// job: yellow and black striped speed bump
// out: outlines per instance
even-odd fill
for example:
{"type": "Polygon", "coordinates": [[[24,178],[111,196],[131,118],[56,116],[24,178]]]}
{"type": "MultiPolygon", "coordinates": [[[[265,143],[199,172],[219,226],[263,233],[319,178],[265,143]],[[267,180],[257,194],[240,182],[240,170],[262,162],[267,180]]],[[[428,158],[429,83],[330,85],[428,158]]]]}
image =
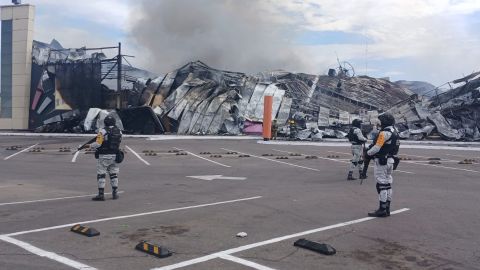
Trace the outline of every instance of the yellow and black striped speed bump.
{"type": "Polygon", "coordinates": [[[100,232],[93,228],[91,228],[77,224],[78,225],[73,226],[70,230],[73,232],[84,235],[90,237],[96,236],[100,235],[100,232]]]}
{"type": "Polygon", "coordinates": [[[166,248],[146,242],[147,241],[143,241],[136,245],[135,249],[149,254],[155,256],[159,258],[163,258],[168,257],[172,255],[172,252],[166,248]]]}

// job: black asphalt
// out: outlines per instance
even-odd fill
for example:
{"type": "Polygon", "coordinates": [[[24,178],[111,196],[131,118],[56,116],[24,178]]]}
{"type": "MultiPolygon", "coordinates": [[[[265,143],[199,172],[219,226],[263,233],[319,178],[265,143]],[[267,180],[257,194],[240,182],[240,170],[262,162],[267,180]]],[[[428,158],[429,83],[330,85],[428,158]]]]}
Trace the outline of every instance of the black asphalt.
{"type": "MultiPolygon", "coordinates": [[[[85,138],[2,137],[0,141],[0,235],[4,235],[67,224],[81,223],[101,231],[101,236],[90,238],[70,232],[68,227],[21,234],[12,237],[41,249],[98,269],[148,269],[170,265],[253,243],[363,218],[378,206],[372,168],[362,186],[356,181],[345,181],[350,148],[259,144],[254,140],[182,140],[154,141],[137,138],[126,138],[122,144],[127,153],[120,170],[120,200],[113,201],[108,194],[106,202],[93,202],[88,195],[96,193],[95,159],[92,154],[79,153],[76,162],[72,162],[73,152],[59,152],[60,147],[76,148],[85,138]],[[134,246],[143,240],[162,245],[175,252],[172,257],[160,259],[135,250],[134,246]],[[206,181],[186,176],[221,175],[231,177],[246,177],[246,180],[219,180],[206,181]],[[172,211],[91,223],[85,221],[139,214],[172,209],[172,211]],[[37,143],[42,152],[24,152],[5,160],[8,156],[37,143]],[[175,147],[225,165],[220,165],[189,154],[176,155],[175,147]],[[256,197],[262,198],[191,208],[200,205],[256,197]],[[23,202],[75,196],[81,197],[27,203],[23,202]],[[150,166],[138,159],[126,146],[137,152],[150,166]],[[251,157],[239,157],[230,151],[246,153],[251,157]],[[145,156],[144,150],[155,151],[157,156],[145,156]],[[235,237],[238,232],[247,232],[246,238],[235,237]],[[23,146],[17,150],[5,150],[14,145],[23,146]],[[305,155],[316,155],[318,159],[306,159],[305,155]],[[289,159],[277,159],[280,155],[289,159]],[[293,157],[290,153],[302,154],[293,157]],[[216,154],[223,157],[209,157],[216,154]]],[[[480,204],[480,167],[477,163],[464,165],[457,162],[466,158],[479,159],[480,153],[471,151],[401,149],[401,154],[411,158],[408,162],[403,162],[394,174],[394,189],[392,210],[411,209],[387,218],[371,220],[302,236],[311,240],[329,244],[336,248],[337,255],[327,256],[294,247],[293,243],[298,237],[248,249],[231,255],[274,269],[480,269],[480,212],[477,208],[480,204]],[[440,164],[428,164],[431,157],[440,158],[440,164]]],[[[0,269],[74,269],[61,263],[35,255],[17,246],[0,240],[0,269]]],[[[179,269],[253,269],[238,263],[218,258],[184,267],[179,269]]],[[[106,192],[111,192],[108,179],[106,192]]]]}

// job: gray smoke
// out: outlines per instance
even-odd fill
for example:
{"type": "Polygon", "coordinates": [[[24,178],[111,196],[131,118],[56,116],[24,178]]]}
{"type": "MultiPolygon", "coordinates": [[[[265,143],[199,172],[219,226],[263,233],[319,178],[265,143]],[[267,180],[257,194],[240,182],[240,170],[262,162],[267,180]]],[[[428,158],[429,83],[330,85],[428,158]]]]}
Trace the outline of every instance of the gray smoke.
{"type": "Polygon", "coordinates": [[[302,62],[292,49],[293,34],[290,30],[286,22],[279,17],[272,15],[271,1],[259,0],[141,0],[137,10],[131,13],[132,21],[131,36],[136,44],[142,46],[149,55],[146,68],[162,73],[175,69],[188,62],[199,60],[214,68],[251,73],[274,69],[295,70],[302,69],[302,62]]]}

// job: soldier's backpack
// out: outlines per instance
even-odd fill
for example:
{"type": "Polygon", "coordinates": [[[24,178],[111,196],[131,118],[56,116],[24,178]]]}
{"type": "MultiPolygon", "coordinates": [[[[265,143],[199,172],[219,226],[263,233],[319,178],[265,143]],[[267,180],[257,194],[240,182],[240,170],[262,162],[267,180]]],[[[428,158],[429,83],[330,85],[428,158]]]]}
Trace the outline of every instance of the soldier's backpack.
{"type": "Polygon", "coordinates": [[[115,126],[111,127],[106,128],[107,133],[108,135],[107,142],[107,146],[110,150],[114,151],[118,151],[119,149],[122,138],[122,136],[121,132],[119,128],[115,126]]]}

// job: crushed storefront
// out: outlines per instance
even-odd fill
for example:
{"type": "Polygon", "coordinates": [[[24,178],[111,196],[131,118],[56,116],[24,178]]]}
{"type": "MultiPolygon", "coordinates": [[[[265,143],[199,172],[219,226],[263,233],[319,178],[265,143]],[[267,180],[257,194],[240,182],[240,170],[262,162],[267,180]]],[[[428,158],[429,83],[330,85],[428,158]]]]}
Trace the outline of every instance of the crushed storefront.
{"type": "Polygon", "coordinates": [[[361,76],[352,76],[339,70],[330,70],[328,75],[315,75],[282,71],[263,72],[254,75],[214,69],[199,61],[188,63],[178,69],[159,76],[131,66],[121,65],[120,77],[111,76],[119,71],[114,62],[100,52],[88,54],[86,49],[66,50],[57,41],[47,44],[34,41],[32,73],[30,128],[38,132],[94,132],[102,113],[93,113],[99,111],[114,111],[122,121],[124,132],[135,134],[155,134],[168,133],[202,135],[221,134],[226,135],[259,134],[263,120],[263,96],[273,96],[272,118],[277,122],[279,134],[292,139],[317,140],[327,137],[342,138],[353,119],[362,119],[367,134],[376,124],[378,114],[387,111],[394,113],[402,139],[440,138],[450,140],[478,140],[480,136],[478,128],[479,118],[478,102],[480,81],[479,74],[474,74],[452,82],[456,87],[437,95],[419,96],[409,89],[410,83],[404,81],[397,83],[388,80],[361,76]]]}

